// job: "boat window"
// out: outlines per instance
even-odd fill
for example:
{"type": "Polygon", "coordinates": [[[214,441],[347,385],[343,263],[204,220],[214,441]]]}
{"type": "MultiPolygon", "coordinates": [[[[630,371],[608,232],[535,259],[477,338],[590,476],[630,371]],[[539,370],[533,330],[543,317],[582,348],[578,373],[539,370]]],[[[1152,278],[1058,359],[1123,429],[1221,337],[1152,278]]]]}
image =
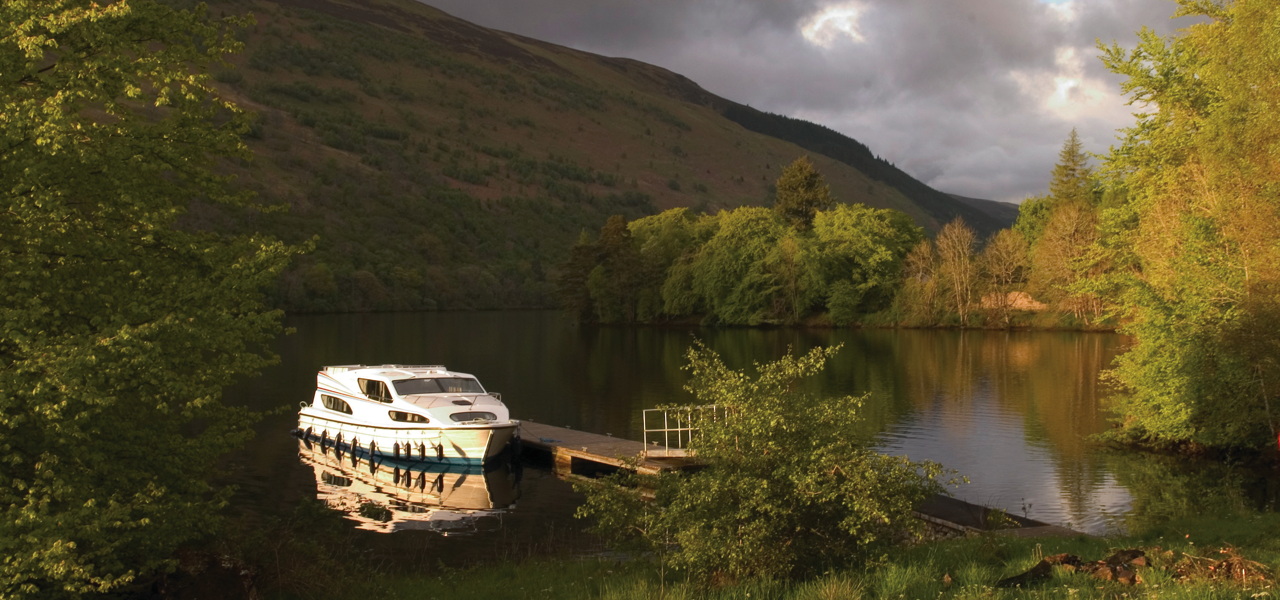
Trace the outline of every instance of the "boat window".
{"type": "Polygon", "coordinates": [[[396,392],[401,395],[441,393],[484,393],[484,389],[475,378],[455,377],[437,377],[435,378],[426,378],[399,380],[393,382],[396,392]]]}
{"type": "Polygon", "coordinates": [[[373,400],[381,402],[388,403],[392,401],[391,395],[385,382],[377,380],[363,379],[359,379],[359,386],[366,396],[373,400]]]}
{"type": "Polygon", "coordinates": [[[347,414],[352,414],[352,410],[348,403],[343,400],[333,396],[327,395],[322,395],[322,404],[328,409],[347,414]]]}
{"type": "Polygon", "coordinates": [[[394,421],[403,422],[407,422],[428,423],[429,419],[424,415],[399,411],[389,411],[390,418],[394,421]]]}
{"type": "Polygon", "coordinates": [[[496,414],[489,412],[460,412],[449,415],[451,419],[456,422],[490,422],[496,420],[496,414]]]}

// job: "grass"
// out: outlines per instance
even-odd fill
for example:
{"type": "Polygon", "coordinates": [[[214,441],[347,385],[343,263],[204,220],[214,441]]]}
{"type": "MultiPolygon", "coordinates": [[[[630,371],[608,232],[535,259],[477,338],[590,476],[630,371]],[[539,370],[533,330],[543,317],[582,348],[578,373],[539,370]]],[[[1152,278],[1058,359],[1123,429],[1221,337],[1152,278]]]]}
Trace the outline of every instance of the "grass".
{"type": "Polygon", "coordinates": [[[887,599],[1155,599],[1178,600],[1238,598],[1280,598],[1274,576],[1280,565],[1280,515],[1271,514],[1170,523],[1137,536],[1111,539],[1079,537],[1026,539],[1000,535],[985,535],[903,548],[877,564],[859,569],[836,570],[814,580],[786,582],[752,581],[704,587],[663,569],[654,561],[593,558],[538,559],[420,575],[376,577],[362,583],[363,596],[394,599],[490,600],[494,598],[718,600],[750,598],[764,600],[887,599]],[[1055,568],[1047,582],[1024,589],[995,587],[998,580],[1025,572],[1046,556],[1063,553],[1075,554],[1085,561],[1101,560],[1119,549],[1142,548],[1152,560],[1152,567],[1139,567],[1140,584],[1129,586],[1055,568]],[[1265,577],[1244,584],[1219,578],[1207,566],[1228,556],[1222,550],[1229,549],[1253,564],[1265,577]],[[1192,575],[1182,579],[1177,568],[1187,571],[1190,564],[1192,575]]]}

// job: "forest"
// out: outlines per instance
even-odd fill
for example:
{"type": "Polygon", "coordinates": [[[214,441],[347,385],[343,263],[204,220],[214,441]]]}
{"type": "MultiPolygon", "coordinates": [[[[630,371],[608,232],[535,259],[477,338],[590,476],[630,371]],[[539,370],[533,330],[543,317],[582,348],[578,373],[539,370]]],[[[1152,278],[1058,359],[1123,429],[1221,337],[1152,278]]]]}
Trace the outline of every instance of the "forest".
{"type": "Polygon", "coordinates": [[[984,240],[959,217],[947,224],[931,239],[902,212],[837,202],[810,160],[803,156],[784,168],[776,183],[773,208],[745,207],[706,215],[682,207],[629,222],[619,214],[611,218],[594,238],[581,238],[560,270],[559,287],[564,304],[585,323],[700,323],[706,325],[835,325],[1014,327],[1113,329],[1115,322],[1110,305],[1084,285],[1093,267],[1085,263],[1106,195],[1090,167],[1076,132],[1072,131],[1061,151],[1048,194],[1024,202],[1013,228],[999,230],[984,240]]]}

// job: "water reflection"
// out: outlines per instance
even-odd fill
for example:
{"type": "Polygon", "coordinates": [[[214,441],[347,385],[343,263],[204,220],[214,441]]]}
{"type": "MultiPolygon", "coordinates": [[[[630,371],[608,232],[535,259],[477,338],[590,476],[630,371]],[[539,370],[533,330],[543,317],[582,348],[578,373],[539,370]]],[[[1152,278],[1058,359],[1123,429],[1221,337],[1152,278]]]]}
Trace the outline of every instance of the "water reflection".
{"type": "Polygon", "coordinates": [[[937,460],[969,477],[973,484],[956,491],[960,498],[1092,533],[1105,533],[1120,527],[1114,516],[1129,512],[1129,491],[1117,481],[1087,437],[1107,427],[1099,406],[1098,374],[1118,351],[1123,338],[1113,335],[1031,332],[934,332],[951,334],[899,337],[899,359],[893,362],[899,377],[896,395],[910,402],[910,409],[899,418],[880,424],[880,446],[887,452],[937,460]]]}
{"type": "Polygon", "coordinates": [[[343,453],[336,448],[298,439],[298,460],[314,471],[317,498],[326,505],[343,513],[361,529],[387,533],[409,530],[423,530],[452,535],[498,529],[501,525],[501,516],[507,510],[513,508],[520,494],[520,467],[504,459],[488,466],[400,460],[385,457],[373,458],[343,453]]]}
{"type": "Polygon", "coordinates": [[[1259,466],[1236,466],[1210,461],[1192,461],[1169,456],[1108,452],[1103,457],[1121,485],[1130,490],[1133,498],[1130,508],[1121,518],[1128,531],[1139,532],[1159,527],[1170,521],[1199,517],[1235,516],[1263,512],[1274,512],[1280,505],[1280,486],[1273,469],[1259,466]]]}

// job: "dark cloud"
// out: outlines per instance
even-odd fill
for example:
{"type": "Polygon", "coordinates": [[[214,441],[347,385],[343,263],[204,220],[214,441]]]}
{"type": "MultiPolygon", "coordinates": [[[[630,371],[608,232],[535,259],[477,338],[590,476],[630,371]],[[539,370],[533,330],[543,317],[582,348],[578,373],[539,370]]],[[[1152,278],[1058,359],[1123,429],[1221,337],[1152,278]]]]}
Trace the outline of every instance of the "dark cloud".
{"type": "Polygon", "coordinates": [[[605,0],[427,0],[429,4],[475,23],[605,55],[623,56],[649,62],[686,75],[713,93],[757,108],[818,122],[864,142],[876,153],[938,189],[968,196],[1014,201],[1043,192],[1060,146],[1074,126],[1090,151],[1102,152],[1114,142],[1116,129],[1133,121],[1119,93],[1119,80],[1097,61],[1096,40],[1131,45],[1142,25],[1166,34],[1181,24],[1169,19],[1177,5],[1169,0],[859,0],[605,0]],[[827,8],[857,5],[856,38],[829,26],[820,44],[806,38],[801,29],[827,8]]]}

